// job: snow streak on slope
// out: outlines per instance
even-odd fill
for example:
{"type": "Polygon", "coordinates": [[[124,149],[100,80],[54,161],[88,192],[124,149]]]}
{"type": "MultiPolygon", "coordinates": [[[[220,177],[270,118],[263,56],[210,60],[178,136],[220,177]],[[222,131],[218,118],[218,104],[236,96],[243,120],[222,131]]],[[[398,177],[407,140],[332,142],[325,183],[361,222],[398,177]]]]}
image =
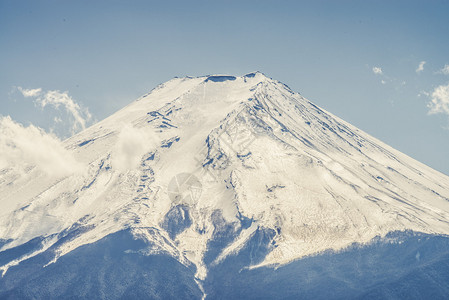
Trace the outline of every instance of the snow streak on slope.
{"type": "MultiPolygon", "coordinates": [[[[238,253],[254,235],[263,232],[272,239],[268,255],[255,265],[281,264],[328,249],[342,249],[355,242],[364,243],[393,231],[411,230],[426,233],[449,234],[449,178],[395,150],[313,104],[281,83],[256,72],[240,77],[215,75],[195,78],[176,78],[161,85],[113,115],[64,142],[65,147],[85,166],[85,172],[52,179],[32,168],[25,186],[13,169],[0,170],[0,239],[6,242],[1,250],[12,248],[38,237],[45,238],[46,246],[64,238],[64,242],[57,244],[57,255],[50,263],[82,245],[95,242],[111,233],[130,228],[135,236],[151,242],[146,254],[164,253],[174,257],[185,265],[196,264],[198,278],[204,279],[209,265],[217,264],[228,256],[238,253]],[[179,174],[191,174],[182,194],[182,178],[179,174]]],[[[27,256],[43,252],[41,247],[27,256]]]]}

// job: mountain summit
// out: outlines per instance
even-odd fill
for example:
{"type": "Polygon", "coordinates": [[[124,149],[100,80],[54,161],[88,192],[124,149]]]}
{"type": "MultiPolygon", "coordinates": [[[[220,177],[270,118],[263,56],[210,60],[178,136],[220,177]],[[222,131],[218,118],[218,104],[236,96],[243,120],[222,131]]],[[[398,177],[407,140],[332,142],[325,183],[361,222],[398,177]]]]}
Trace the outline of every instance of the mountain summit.
{"type": "Polygon", "coordinates": [[[116,113],[64,142],[64,147],[78,164],[69,174],[49,175],[33,165],[20,173],[13,168],[0,169],[0,298],[160,298],[335,298],[425,296],[430,294],[429,286],[437,297],[447,295],[449,257],[449,178],[390,147],[312,103],[280,82],[257,72],[238,77],[226,75],[176,78],[162,84],[116,113]]]}

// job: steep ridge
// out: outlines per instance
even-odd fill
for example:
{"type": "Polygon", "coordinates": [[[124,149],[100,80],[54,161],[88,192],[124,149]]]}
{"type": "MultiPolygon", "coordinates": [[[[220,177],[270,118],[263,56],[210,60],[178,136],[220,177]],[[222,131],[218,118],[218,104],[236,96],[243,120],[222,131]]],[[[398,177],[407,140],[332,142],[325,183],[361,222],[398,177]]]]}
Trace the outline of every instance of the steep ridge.
{"type": "MultiPolygon", "coordinates": [[[[283,84],[257,72],[238,77],[224,75],[178,78],[166,82],[108,118],[65,141],[64,145],[86,169],[64,177],[50,177],[31,165],[25,174],[16,174],[13,169],[0,170],[0,247],[0,264],[5,284],[0,286],[0,291],[12,291],[12,280],[7,276],[18,276],[21,266],[32,264],[37,275],[44,265],[46,272],[79,255],[83,251],[93,251],[98,243],[117,244],[111,238],[122,232],[125,240],[136,239],[144,243],[119,253],[137,253],[145,258],[158,257],[173,264],[188,278],[194,274],[195,288],[185,280],[193,299],[203,292],[202,281],[213,287],[208,278],[213,278],[232,261],[244,255],[244,264],[239,267],[255,270],[276,265],[280,268],[299,259],[332,251],[346,251],[355,245],[369,245],[374,239],[385,238],[391,233],[406,232],[445,236],[449,233],[449,178],[390,147],[315,105],[283,84]]],[[[26,295],[39,298],[31,286],[26,295]]],[[[122,264],[130,262],[117,257],[122,264]]]]}

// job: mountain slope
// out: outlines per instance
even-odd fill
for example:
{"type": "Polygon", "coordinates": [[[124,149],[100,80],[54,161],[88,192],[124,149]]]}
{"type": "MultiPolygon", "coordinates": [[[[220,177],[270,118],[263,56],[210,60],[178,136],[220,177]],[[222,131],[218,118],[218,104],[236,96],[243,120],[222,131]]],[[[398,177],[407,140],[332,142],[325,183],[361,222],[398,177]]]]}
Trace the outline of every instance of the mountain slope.
{"type": "Polygon", "coordinates": [[[296,264],[306,257],[321,254],[325,251],[347,251],[355,244],[363,246],[380,237],[388,241],[388,234],[394,232],[417,232],[433,236],[449,234],[449,178],[401,153],[318,107],[281,83],[257,72],[240,77],[219,75],[194,78],[176,78],[161,85],[113,115],[64,142],[66,148],[85,168],[67,176],[51,177],[31,165],[24,174],[19,174],[12,168],[0,171],[0,240],[0,263],[4,281],[1,290],[12,295],[15,287],[9,276],[22,273],[21,268],[33,261],[39,279],[41,269],[58,268],[85,247],[91,248],[123,231],[144,244],[137,249],[120,249],[121,254],[137,251],[143,259],[155,257],[181,263],[189,296],[196,298],[204,282],[209,288],[217,290],[209,279],[243,255],[243,268],[256,272],[261,268],[296,264]]]}

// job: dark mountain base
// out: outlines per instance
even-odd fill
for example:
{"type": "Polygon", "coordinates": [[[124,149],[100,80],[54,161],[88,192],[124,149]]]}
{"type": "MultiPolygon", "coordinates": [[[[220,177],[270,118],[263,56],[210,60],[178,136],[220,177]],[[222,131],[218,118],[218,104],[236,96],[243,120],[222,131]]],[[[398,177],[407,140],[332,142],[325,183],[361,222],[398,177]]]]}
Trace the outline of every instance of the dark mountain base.
{"type": "Polygon", "coordinates": [[[260,239],[256,237],[239,255],[227,258],[223,263],[216,267],[211,269],[205,284],[205,289],[209,299],[368,299],[449,299],[449,293],[449,238],[409,232],[405,233],[391,233],[384,239],[377,239],[368,246],[362,247],[355,245],[340,253],[328,252],[317,256],[305,258],[277,268],[267,267],[249,270],[245,268],[250,261],[251,245],[259,243],[260,239]]]}
{"type": "MultiPolygon", "coordinates": [[[[275,232],[260,227],[238,255],[230,256],[218,265],[210,264],[208,276],[203,284],[208,299],[433,299],[447,299],[449,294],[449,238],[408,232],[392,233],[384,239],[377,239],[367,246],[362,247],[355,245],[344,251],[336,253],[331,251],[312,257],[305,258],[277,268],[266,267],[249,270],[248,265],[259,263],[273,246],[272,239],[275,232]]],[[[53,255],[52,248],[11,268],[0,281],[0,299],[201,299],[202,293],[194,280],[195,268],[184,266],[168,255],[144,255],[143,250],[149,246],[143,241],[134,238],[128,230],[110,235],[93,244],[83,246],[60,258],[57,262],[44,267],[53,255]]],[[[0,259],[5,255],[9,258],[16,254],[20,256],[24,251],[23,247],[0,252],[0,259]]],[[[38,241],[33,241],[26,247],[33,247],[38,241]]]]}
{"type": "Polygon", "coordinates": [[[194,280],[195,268],[187,268],[175,259],[167,255],[154,255],[148,256],[138,253],[149,246],[142,241],[135,239],[129,231],[123,231],[110,235],[93,244],[83,246],[62,257],[55,263],[43,268],[52,255],[50,250],[10,268],[6,274],[0,281],[0,299],[162,299],[201,299],[202,293],[194,280]]]}

